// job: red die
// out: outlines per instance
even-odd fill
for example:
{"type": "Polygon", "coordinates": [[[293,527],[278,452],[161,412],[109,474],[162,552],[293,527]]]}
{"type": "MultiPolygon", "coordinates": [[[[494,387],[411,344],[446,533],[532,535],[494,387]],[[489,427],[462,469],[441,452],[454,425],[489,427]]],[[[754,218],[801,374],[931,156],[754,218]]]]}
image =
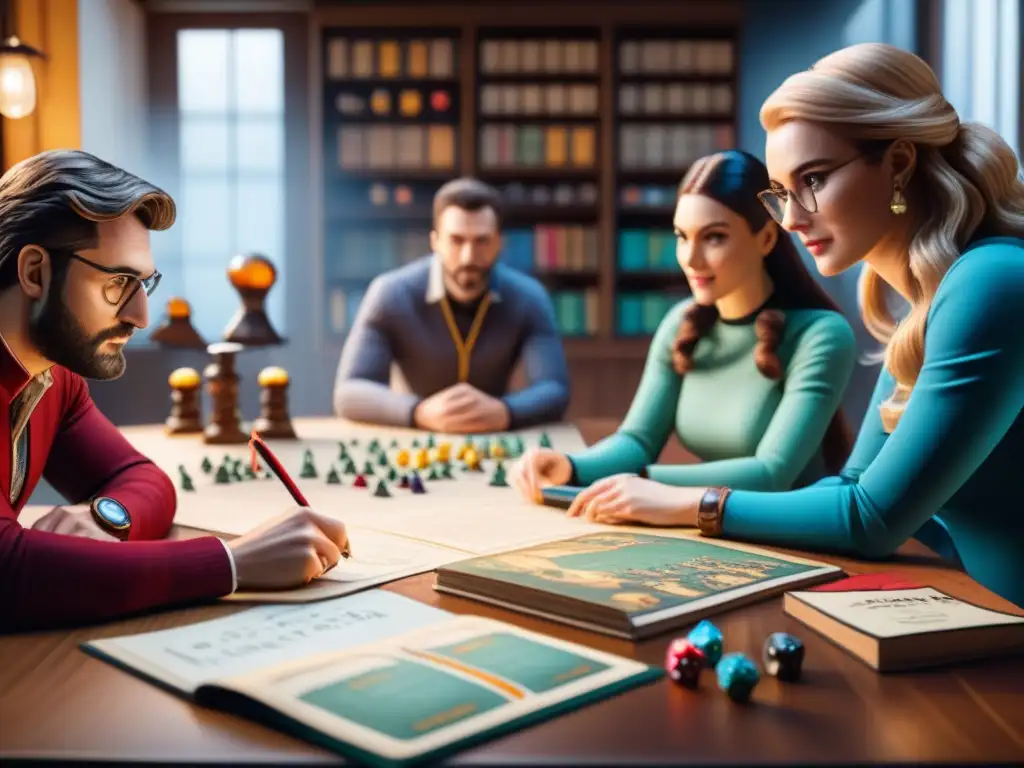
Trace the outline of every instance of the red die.
{"type": "Polygon", "coordinates": [[[690,688],[695,688],[698,683],[700,674],[706,663],[706,656],[700,649],[684,638],[679,638],[670,643],[666,656],[666,670],[669,677],[675,682],[690,688]]]}

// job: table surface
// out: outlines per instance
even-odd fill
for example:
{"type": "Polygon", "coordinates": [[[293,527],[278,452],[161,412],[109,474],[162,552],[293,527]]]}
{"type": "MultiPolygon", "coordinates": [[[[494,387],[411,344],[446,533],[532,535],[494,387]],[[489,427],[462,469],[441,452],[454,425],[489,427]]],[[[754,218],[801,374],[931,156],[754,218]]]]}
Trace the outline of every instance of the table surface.
{"type": "MultiPolygon", "coordinates": [[[[727,651],[743,651],[758,659],[763,640],[771,631],[790,631],[802,637],[807,650],[804,679],[795,685],[764,677],[749,705],[735,704],[716,688],[709,672],[697,692],[678,687],[666,679],[463,752],[451,760],[452,764],[566,763],[636,764],[649,762],[797,764],[976,761],[986,763],[1024,760],[1024,658],[1008,658],[961,664],[932,671],[882,675],[783,614],[779,597],[717,615],[714,620],[725,634],[727,651]]],[[[241,610],[238,605],[220,604],[154,614],[98,627],[0,637],[0,757],[75,760],[337,763],[337,756],[291,737],[225,713],[202,708],[82,653],[78,645],[86,640],[176,626],[241,610]]],[[[653,664],[661,664],[671,634],[634,644],[433,592],[433,574],[423,574],[383,587],[448,611],[482,615],[653,664]]],[[[923,547],[908,544],[894,562],[868,564],[811,554],[853,572],[899,569],[939,589],[995,609],[1023,613],[958,571],[943,566],[923,547]]],[[[604,420],[578,424],[589,443],[616,426],[604,420]]]]}

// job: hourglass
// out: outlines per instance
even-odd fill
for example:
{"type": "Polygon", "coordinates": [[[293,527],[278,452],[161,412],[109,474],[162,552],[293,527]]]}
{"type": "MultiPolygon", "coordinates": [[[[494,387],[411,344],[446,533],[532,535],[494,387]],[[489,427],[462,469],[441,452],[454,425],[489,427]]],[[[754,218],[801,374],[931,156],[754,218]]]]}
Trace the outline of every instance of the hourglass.
{"type": "Polygon", "coordinates": [[[271,262],[263,255],[254,253],[234,257],[230,263],[227,272],[229,280],[241,298],[242,306],[229,323],[224,333],[224,340],[250,347],[277,345],[283,343],[283,339],[278,335],[271,325],[264,308],[266,296],[277,280],[276,270],[271,262]]]}

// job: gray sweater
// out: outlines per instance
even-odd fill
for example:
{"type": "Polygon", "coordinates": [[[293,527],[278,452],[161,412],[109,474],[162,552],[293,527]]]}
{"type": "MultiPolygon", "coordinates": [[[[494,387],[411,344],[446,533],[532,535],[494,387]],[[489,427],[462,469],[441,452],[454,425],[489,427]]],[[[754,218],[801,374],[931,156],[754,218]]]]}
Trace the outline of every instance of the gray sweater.
{"type": "MultiPolygon", "coordinates": [[[[395,426],[412,426],[414,408],[423,399],[458,382],[458,355],[440,304],[445,292],[439,260],[433,254],[376,277],[367,288],[341,353],[334,390],[334,413],[351,420],[395,426]],[[391,365],[396,364],[412,392],[397,391],[390,386],[391,365]]],[[[569,401],[568,370],[552,303],[544,287],[534,278],[498,263],[492,271],[490,281],[492,299],[470,357],[468,384],[494,397],[501,398],[510,411],[510,430],[562,419],[569,401]],[[521,359],[527,380],[525,389],[509,393],[511,375],[521,359]]],[[[463,306],[449,301],[462,337],[467,339],[478,304],[463,306]]]]}

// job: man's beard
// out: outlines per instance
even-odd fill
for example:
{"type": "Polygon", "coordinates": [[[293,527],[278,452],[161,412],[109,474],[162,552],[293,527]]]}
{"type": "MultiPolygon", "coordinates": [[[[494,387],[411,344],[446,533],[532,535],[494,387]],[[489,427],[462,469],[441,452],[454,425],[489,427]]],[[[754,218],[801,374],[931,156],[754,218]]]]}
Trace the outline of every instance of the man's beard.
{"type": "Polygon", "coordinates": [[[61,299],[62,287],[61,281],[55,280],[51,284],[46,298],[34,317],[30,317],[28,332],[30,341],[47,360],[85,378],[104,380],[116,379],[124,373],[126,363],[122,350],[111,353],[101,353],[97,350],[103,342],[112,338],[124,338],[132,333],[134,326],[123,322],[90,338],[61,299]]]}
{"type": "Polygon", "coordinates": [[[457,269],[446,271],[449,282],[465,293],[479,295],[487,286],[490,273],[490,269],[477,267],[458,267],[457,269]]]}

